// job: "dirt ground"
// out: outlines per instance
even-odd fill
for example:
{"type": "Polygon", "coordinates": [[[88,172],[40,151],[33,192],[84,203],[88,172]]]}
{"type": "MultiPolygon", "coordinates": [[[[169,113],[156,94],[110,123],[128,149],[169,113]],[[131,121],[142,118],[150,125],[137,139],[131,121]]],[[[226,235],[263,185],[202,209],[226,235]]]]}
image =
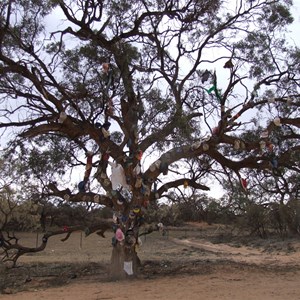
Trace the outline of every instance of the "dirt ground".
{"type": "MultiPolygon", "coordinates": [[[[283,299],[296,300],[300,299],[300,239],[295,238],[281,239],[266,239],[250,238],[245,235],[237,236],[224,227],[215,225],[211,226],[204,224],[188,224],[188,226],[174,229],[170,228],[169,234],[164,236],[158,232],[142,237],[143,246],[138,251],[143,264],[141,271],[137,278],[120,281],[110,281],[108,277],[108,270],[111,251],[111,233],[104,239],[95,234],[85,237],[79,232],[74,234],[65,242],[60,241],[63,236],[49,239],[46,251],[21,257],[18,263],[18,267],[9,271],[7,278],[8,284],[0,298],[2,300],[15,300],[19,299],[44,300],[56,299],[69,300],[131,299],[136,300],[159,299],[164,300],[189,299],[221,299],[256,300],[283,299]]],[[[42,235],[32,234],[20,234],[20,242],[28,246],[33,246],[41,241],[42,235]]]]}

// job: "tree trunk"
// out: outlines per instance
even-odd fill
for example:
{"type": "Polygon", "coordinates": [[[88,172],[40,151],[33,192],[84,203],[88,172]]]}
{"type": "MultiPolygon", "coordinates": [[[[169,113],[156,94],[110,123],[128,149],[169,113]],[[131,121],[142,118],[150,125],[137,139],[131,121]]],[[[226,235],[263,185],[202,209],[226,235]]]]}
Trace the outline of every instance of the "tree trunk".
{"type": "Polygon", "coordinates": [[[4,290],[7,285],[7,281],[6,283],[7,277],[7,269],[3,262],[0,261],[0,294],[1,294],[3,290],[4,290]]]}
{"type": "Polygon", "coordinates": [[[136,277],[138,273],[139,268],[141,264],[136,252],[134,245],[127,245],[123,243],[118,243],[113,246],[111,260],[110,278],[113,280],[123,280],[121,279],[136,277]]]}

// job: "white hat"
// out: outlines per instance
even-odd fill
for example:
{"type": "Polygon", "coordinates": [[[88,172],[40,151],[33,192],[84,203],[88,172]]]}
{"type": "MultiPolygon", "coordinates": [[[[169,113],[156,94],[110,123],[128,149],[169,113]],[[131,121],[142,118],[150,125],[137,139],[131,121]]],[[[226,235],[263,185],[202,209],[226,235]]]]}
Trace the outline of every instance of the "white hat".
{"type": "Polygon", "coordinates": [[[209,145],[207,143],[203,143],[203,145],[202,146],[204,151],[208,151],[209,149],[209,145]]]}
{"type": "Polygon", "coordinates": [[[60,113],[59,120],[58,118],[59,123],[63,123],[67,118],[67,114],[63,111],[60,113]]]}
{"type": "Polygon", "coordinates": [[[281,121],[279,117],[276,117],[273,121],[276,126],[280,126],[281,125],[281,121]]]}

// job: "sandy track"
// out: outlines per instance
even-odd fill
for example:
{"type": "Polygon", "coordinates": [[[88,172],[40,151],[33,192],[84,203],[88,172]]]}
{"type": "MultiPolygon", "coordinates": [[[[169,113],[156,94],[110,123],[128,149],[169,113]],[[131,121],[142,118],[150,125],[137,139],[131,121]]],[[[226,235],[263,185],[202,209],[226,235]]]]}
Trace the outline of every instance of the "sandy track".
{"type": "Polygon", "coordinates": [[[220,258],[229,259],[232,261],[244,263],[249,264],[253,264],[271,266],[300,266],[300,253],[299,251],[287,254],[281,253],[265,253],[264,251],[257,249],[242,246],[237,248],[224,244],[214,244],[209,242],[205,240],[181,239],[173,238],[172,241],[177,244],[195,248],[200,249],[211,252],[215,254],[220,258]]]}

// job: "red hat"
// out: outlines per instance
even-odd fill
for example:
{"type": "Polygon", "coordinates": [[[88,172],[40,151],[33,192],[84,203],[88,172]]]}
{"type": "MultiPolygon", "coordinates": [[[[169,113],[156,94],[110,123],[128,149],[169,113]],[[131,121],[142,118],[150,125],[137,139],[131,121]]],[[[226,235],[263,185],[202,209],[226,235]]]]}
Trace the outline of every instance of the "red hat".
{"type": "Polygon", "coordinates": [[[244,190],[247,191],[247,183],[246,179],[242,178],[241,179],[241,184],[244,190]]]}
{"type": "Polygon", "coordinates": [[[120,228],[119,227],[116,231],[115,235],[117,240],[119,241],[123,241],[125,237],[124,238],[124,234],[120,228]]]}

